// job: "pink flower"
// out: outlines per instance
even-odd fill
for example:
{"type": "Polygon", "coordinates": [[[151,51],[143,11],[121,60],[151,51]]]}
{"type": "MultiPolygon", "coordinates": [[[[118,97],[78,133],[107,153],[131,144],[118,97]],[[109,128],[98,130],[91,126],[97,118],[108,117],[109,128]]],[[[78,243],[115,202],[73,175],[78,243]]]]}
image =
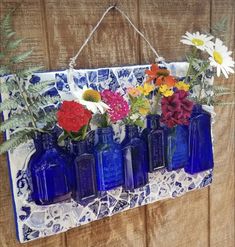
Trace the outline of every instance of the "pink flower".
{"type": "Polygon", "coordinates": [[[178,124],[187,125],[189,124],[189,118],[190,118],[193,106],[193,102],[187,99],[188,93],[182,90],[179,90],[172,95],[173,96],[167,97],[163,97],[161,103],[162,113],[161,120],[167,127],[171,128],[178,124]]]}
{"type": "Polygon", "coordinates": [[[101,92],[101,97],[104,103],[105,103],[111,108],[107,110],[108,116],[109,114],[110,121],[114,123],[126,117],[129,113],[129,106],[127,101],[118,93],[113,92],[109,90],[103,90],[105,91],[101,92]]]}

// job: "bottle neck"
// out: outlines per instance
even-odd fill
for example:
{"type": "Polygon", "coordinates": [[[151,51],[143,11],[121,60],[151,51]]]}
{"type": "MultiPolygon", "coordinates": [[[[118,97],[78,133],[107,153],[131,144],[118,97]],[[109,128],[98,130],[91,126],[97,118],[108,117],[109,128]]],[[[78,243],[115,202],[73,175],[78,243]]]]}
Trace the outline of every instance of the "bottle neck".
{"type": "Polygon", "coordinates": [[[113,142],[113,137],[114,133],[112,128],[110,125],[109,127],[101,128],[99,128],[97,129],[98,141],[102,143],[108,143],[113,142]]]}
{"type": "Polygon", "coordinates": [[[198,104],[195,104],[193,107],[193,114],[203,113],[201,112],[203,112],[202,105],[198,104]]]}
{"type": "Polygon", "coordinates": [[[135,137],[139,137],[138,128],[137,126],[133,125],[126,125],[125,128],[126,134],[126,138],[131,139],[135,137]]]}
{"type": "Polygon", "coordinates": [[[78,155],[80,155],[87,152],[87,144],[86,140],[81,140],[83,141],[71,141],[71,153],[78,155]]]}
{"type": "Polygon", "coordinates": [[[44,134],[42,134],[42,141],[43,145],[42,143],[44,149],[46,150],[54,148],[57,146],[56,137],[55,135],[46,133],[44,134]]]}
{"type": "Polygon", "coordinates": [[[156,114],[152,115],[147,115],[147,128],[152,129],[158,129],[160,126],[160,115],[156,114]]]}

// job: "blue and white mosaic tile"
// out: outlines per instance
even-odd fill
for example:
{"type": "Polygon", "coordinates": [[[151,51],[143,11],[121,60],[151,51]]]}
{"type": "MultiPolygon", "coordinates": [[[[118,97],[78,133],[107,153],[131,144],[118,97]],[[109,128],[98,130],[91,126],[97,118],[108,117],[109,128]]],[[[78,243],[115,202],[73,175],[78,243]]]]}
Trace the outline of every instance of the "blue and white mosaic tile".
{"type": "MultiPolygon", "coordinates": [[[[38,206],[30,199],[30,180],[27,168],[31,155],[35,152],[32,140],[27,143],[20,146],[8,155],[15,211],[17,234],[20,242],[25,242],[39,238],[63,232],[71,228],[86,224],[90,222],[122,212],[129,209],[155,202],[159,200],[181,196],[187,192],[207,186],[212,182],[212,169],[195,175],[190,175],[185,173],[183,169],[171,172],[167,172],[165,169],[149,174],[149,184],[144,187],[131,192],[126,192],[120,187],[110,191],[101,193],[100,197],[84,207],[72,200],[48,206],[38,206]]],[[[149,68],[149,65],[108,68],[83,70],[75,70],[74,77],[74,81],[77,85],[82,86],[86,85],[98,90],[109,89],[120,92],[124,96],[126,92],[126,88],[137,85],[142,83],[145,78],[145,69],[149,68]]],[[[30,83],[35,83],[45,80],[55,80],[54,84],[49,91],[49,95],[55,95],[63,93],[69,93],[69,88],[67,80],[67,71],[60,71],[56,72],[37,73],[30,79],[30,83]]],[[[176,76],[181,77],[185,75],[188,64],[183,62],[166,64],[171,73],[176,76]]],[[[117,139],[121,139],[120,135],[121,129],[116,127],[117,139]]],[[[7,118],[9,112],[4,112],[4,118],[7,118]]],[[[213,80],[211,77],[207,80],[213,80]]]]}

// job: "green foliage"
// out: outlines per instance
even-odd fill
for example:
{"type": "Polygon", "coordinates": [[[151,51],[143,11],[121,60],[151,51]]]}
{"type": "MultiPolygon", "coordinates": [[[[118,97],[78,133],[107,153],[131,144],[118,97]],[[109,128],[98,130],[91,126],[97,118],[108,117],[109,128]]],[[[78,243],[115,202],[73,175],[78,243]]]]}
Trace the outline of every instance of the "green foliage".
{"type": "Polygon", "coordinates": [[[30,84],[27,89],[30,94],[38,94],[49,87],[50,86],[54,84],[54,81],[41,81],[43,82],[39,82],[35,84],[30,84]]]}
{"type": "Polygon", "coordinates": [[[46,110],[45,109],[48,105],[52,105],[60,101],[60,97],[56,97],[44,96],[43,93],[49,89],[54,82],[52,81],[45,81],[34,84],[29,84],[29,80],[33,74],[43,67],[35,67],[18,69],[22,63],[31,55],[32,51],[18,52],[16,51],[22,42],[22,39],[14,39],[15,33],[12,28],[11,23],[11,15],[7,14],[0,24],[1,44],[0,56],[1,64],[6,64],[0,67],[0,93],[4,95],[4,99],[2,103],[0,103],[0,112],[6,111],[10,117],[0,124],[0,131],[2,132],[6,131],[10,134],[9,139],[0,145],[0,154],[13,149],[18,146],[18,145],[27,141],[33,137],[37,131],[44,132],[46,131],[54,125],[56,121],[56,109],[46,110]],[[12,76],[2,77],[7,74],[11,74],[12,76]]]}
{"type": "Polygon", "coordinates": [[[221,39],[227,40],[225,39],[227,39],[226,35],[228,27],[228,20],[227,16],[222,17],[218,22],[214,23],[216,24],[211,28],[211,33],[212,35],[221,39]]]}
{"type": "Polygon", "coordinates": [[[5,142],[0,145],[0,154],[7,152],[8,150],[12,150],[18,146],[22,143],[26,142],[30,139],[32,138],[31,133],[31,131],[27,130],[22,130],[24,131],[16,132],[16,133],[11,135],[10,139],[6,140],[5,142]]]}

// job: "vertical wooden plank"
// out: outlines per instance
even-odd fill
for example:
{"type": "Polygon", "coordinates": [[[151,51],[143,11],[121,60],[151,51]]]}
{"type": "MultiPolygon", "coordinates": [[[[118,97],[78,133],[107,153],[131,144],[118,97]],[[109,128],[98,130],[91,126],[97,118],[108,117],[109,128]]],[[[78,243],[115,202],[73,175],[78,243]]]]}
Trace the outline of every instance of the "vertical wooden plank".
{"type": "MultiPolygon", "coordinates": [[[[14,27],[19,37],[25,38],[24,44],[20,49],[21,51],[33,48],[33,53],[24,64],[25,66],[32,65],[41,65],[48,68],[48,60],[44,26],[42,20],[42,8],[40,0],[35,1],[25,0],[24,1],[18,0],[4,0],[0,2],[0,13],[1,19],[5,13],[18,6],[18,7],[13,16],[14,27]]],[[[9,176],[7,166],[6,155],[1,155],[0,160],[0,247],[16,247],[21,245],[16,239],[11,193],[10,189],[9,176]]],[[[46,247],[55,246],[64,246],[64,236],[63,234],[39,240],[23,245],[30,247],[32,246],[37,247],[48,246],[46,247]]],[[[3,140],[1,135],[0,142],[3,140]]]]}
{"type": "MultiPolygon", "coordinates": [[[[64,68],[68,68],[69,59],[75,55],[85,40],[104,12],[111,4],[109,0],[95,1],[83,1],[63,1],[59,2],[55,0],[45,1],[46,7],[46,21],[48,26],[49,48],[51,56],[52,69],[64,68]]],[[[127,64],[129,65],[137,63],[138,59],[138,36],[130,27],[127,22],[123,19],[117,11],[112,10],[106,17],[88,44],[84,49],[78,59],[77,63],[77,67],[82,68],[93,68],[107,66],[113,66],[127,64]]],[[[135,22],[137,22],[137,8],[136,1],[120,1],[115,1],[122,10],[127,13],[130,18],[135,22]]]]}
{"type": "MultiPolygon", "coordinates": [[[[210,1],[206,1],[202,0],[198,1],[193,0],[187,1],[186,0],[180,1],[175,0],[167,1],[162,1],[140,0],[140,27],[156,49],[167,61],[179,61],[183,60],[188,48],[180,43],[181,36],[187,31],[193,32],[203,30],[208,30],[210,23],[210,1]]],[[[198,246],[203,247],[208,246],[208,188],[202,190],[189,193],[178,199],[159,202],[147,206],[147,246],[169,247],[172,246],[192,246],[190,247],[198,246]]],[[[154,55],[151,50],[147,47],[145,43],[141,42],[141,58],[142,63],[153,63],[155,59],[154,55]]]]}
{"type": "MultiPolygon", "coordinates": [[[[219,106],[215,108],[217,114],[215,128],[215,164],[214,181],[210,191],[210,246],[217,247],[223,246],[230,247],[235,246],[235,210],[234,212],[235,204],[235,164],[234,160],[235,156],[234,147],[234,130],[235,125],[234,106],[219,106]]],[[[228,29],[226,33],[227,35],[227,44],[230,50],[234,51],[234,20],[235,2],[232,0],[218,1],[220,0],[212,0],[212,10],[211,23],[212,27],[216,23],[223,17],[228,17],[228,29]]],[[[228,79],[229,80],[218,78],[215,83],[226,87],[230,87],[232,91],[235,91],[235,77],[233,76],[228,79]]],[[[234,101],[234,95],[231,97],[225,97],[223,101],[234,101]]]]}
{"type": "MultiPolygon", "coordinates": [[[[51,56],[51,65],[53,69],[67,68],[70,57],[74,56],[108,6],[110,6],[110,1],[105,0],[99,1],[84,0],[78,1],[64,1],[60,2],[53,0],[45,1],[46,19],[47,24],[49,41],[49,49],[51,56]]],[[[111,11],[104,20],[91,40],[81,54],[77,62],[77,67],[82,68],[123,65],[124,64],[133,64],[137,63],[139,59],[138,46],[138,37],[123,18],[115,11],[111,11]]],[[[133,246],[145,246],[146,241],[145,234],[145,209],[142,207],[110,218],[94,222],[86,226],[71,230],[67,234],[67,246],[71,247],[80,246],[92,247],[95,246],[133,246]]],[[[129,1],[116,1],[119,7],[137,24],[137,5],[135,0],[129,1]]]]}

